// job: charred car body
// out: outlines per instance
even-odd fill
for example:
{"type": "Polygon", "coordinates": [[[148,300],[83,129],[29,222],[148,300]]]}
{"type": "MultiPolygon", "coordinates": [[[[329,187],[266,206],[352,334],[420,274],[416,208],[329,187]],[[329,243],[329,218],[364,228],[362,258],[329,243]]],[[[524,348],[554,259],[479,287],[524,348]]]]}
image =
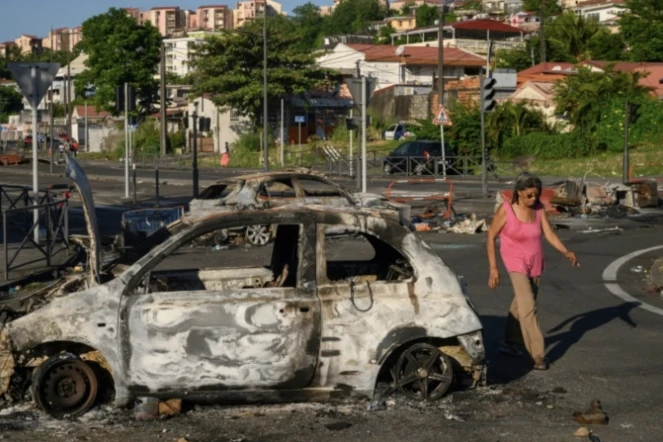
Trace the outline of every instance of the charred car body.
{"type": "Polygon", "coordinates": [[[83,414],[94,405],[101,379],[107,378],[114,392],[114,403],[118,406],[130,405],[135,397],[181,398],[193,400],[251,401],[262,400],[321,400],[348,396],[371,397],[380,378],[391,378],[393,387],[418,400],[434,400],[444,395],[452,384],[455,372],[464,372],[480,383],[484,372],[484,351],[480,321],[458,278],[427,245],[401,223],[397,210],[292,205],[273,208],[210,213],[206,211],[185,217],[154,235],[143,256],[130,265],[116,267],[114,279],[99,285],[92,281],[87,289],[55,298],[48,305],[10,323],[6,334],[18,365],[42,358],[32,377],[33,398],[44,410],[58,418],[83,414]],[[276,234],[268,266],[244,266],[191,247],[199,237],[221,229],[230,229],[250,223],[274,226],[276,234]],[[374,252],[359,260],[345,244],[335,247],[333,238],[341,230],[365,241],[374,252]],[[95,366],[77,356],[92,352],[99,354],[95,366]]]}

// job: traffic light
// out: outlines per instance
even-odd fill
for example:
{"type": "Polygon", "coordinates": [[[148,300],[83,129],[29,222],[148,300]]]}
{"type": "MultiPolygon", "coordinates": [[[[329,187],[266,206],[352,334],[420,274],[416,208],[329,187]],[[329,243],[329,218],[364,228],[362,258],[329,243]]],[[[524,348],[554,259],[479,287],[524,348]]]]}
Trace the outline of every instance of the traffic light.
{"type": "Polygon", "coordinates": [[[201,117],[199,119],[199,131],[202,132],[209,132],[211,129],[211,118],[201,117]]]}
{"type": "Polygon", "coordinates": [[[482,78],[480,89],[481,105],[481,110],[484,112],[488,112],[494,109],[496,105],[496,102],[494,98],[496,91],[494,87],[496,83],[496,79],[492,78],[482,78]]]}
{"type": "Polygon", "coordinates": [[[134,87],[130,85],[129,85],[127,89],[128,105],[128,110],[129,112],[133,112],[136,108],[136,92],[134,87]]]}
{"type": "Polygon", "coordinates": [[[636,104],[633,103],[629,104],[629,120],[631,124],[635,124],[640,116],[638,111],[641,106],[640,104],[636,104]]]}
{"type": "Polygon", "coordinates": [[[117,113],[119,114],[124,113],[125,109],[125,101],[124,86],[117,86],[116,89],[116,93],[115,108],[117,113]]]}

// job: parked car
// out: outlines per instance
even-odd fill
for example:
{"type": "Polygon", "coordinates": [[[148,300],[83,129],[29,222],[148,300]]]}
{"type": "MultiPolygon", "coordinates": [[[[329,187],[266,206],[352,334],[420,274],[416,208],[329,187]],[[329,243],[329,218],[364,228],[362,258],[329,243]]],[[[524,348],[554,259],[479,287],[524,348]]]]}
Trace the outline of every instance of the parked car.
{"type": "MultiPolygon", "coordinates": [[[[436,160],[438,165],[438,170],[442,171],[442,154],[441,141],[431,140],[417,140],[403,143],[383,159],[383,169],[386,174],[411,172],[412,174],[421,175],[425,173],[434,173],[436,160]]],[[[447,173],[453,172],[452,164],[454,153],[449,145],[445,142],[445,156],[447,173]]]]}
{"type": "MultiPolygon", "coordinates": [[[[342,207],[361,206],[406,209],[386,201],[381,195],[365,194],[351,194],[342,187],[322,175],[306,170],[294,170],[246,175],[220,181],[203,190],[198,197],[190,202],[189,209],[191,213],[202,211],[212,211],[237,207],[262,208],[296,203],[304,205],[318,204],[342,207]]],[[[264,245],[271,241],[274,232],[269,225],[247,225],[243,230],[246,240],[253,245],[264,245]]],[[[408,213],[403,217],[409,217],[408,213]]]]}
{"type": "MultiPolygon", "coordinates": [[[[222,401],[277,401],[342,397],[371,398],[380,379],[392,382],[399,392],[415,400],[430,401],[443,397],[457,376],[469,376],[480,383],[485,375],[485,354],[481,322],[459,279],[435,252],[401,222],[397,211],[358,208],[291,205],[189,215],[168,226],[137,261],[117,270],[116,277],[104,283],[93,283],[77,292],[55,296],[5,327],[9,346],[21,370],[32,370],[32,397],[39,407],[56,418],[72,418],[90,411],[106,388],[113,390],[114,406],[128,406],[138,397],[198,399],[222,401]],[[215,251],[196,245],[196,239],[222,229],[237,228],[246,224],[275,225],[276,238],[266,266],[244,266],[237,260],[250,259],[240,249],[215,251]],[[349,247],[344,241],[364,240],[364,248],[349,247]],[[330,235],[340,229],[352,234],[338,240],[330,235]]],[[[93,202],[85,174],[75,176],[69,168],[67,173],[81,194],[86,220],[92,225],[93,202]]]]}
{"type": "Polygon", "coordinates": [[[383,138],[386,140],[397,140],[411,136],[412,136],[412,133],[407,131],[407,126],[403,123],[397,123],[399,124],[394,124],[385,130],[383,138]]]}

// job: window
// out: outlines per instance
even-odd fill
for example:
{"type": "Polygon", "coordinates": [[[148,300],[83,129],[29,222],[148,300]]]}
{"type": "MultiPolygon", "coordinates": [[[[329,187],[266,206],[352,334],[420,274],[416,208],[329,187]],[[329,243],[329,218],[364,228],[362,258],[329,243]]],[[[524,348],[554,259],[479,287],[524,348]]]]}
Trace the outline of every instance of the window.
{"type": "Polygon", "coordinates": [[[281,179],[277,180],[273,180],[267,181],[262,185],[259,193],[260,197],[269,199],[276,198],[295,198],[296,194],[293,185],[289,179],[281,179]]]}
{"type": "Polygon", "coordinates": [[[240,120],[240,113],[232,109],[230,111],[229,119],[230,117],[230,122],[239,122],[240,120]]]}
{"type": "Polygon", "coordinates": [[[340,197],[344,194],[336,187],[328,183],[322,182],[314,179],[306,178],[297,178],[297,181],[301,188],[304,192],[305,196],[310,197],[340,197]]]}
{"type": "Polygon", "coordinates": [[[589,13],[586,15],[586,19],[589,20],[593,20],[598,22],[600,19],[600,14],[598,13],[589,13]]]}
{"type": "Polygon", "coordinates": [[[352,228],[327,227],[325,236],[326,276],[329,281],[365,282],[386,281],[400,281],[413,277],[413,271],[411,266],[401,253],[387,243],[372,235],[357,231],[352,228]]]}
{"type": "Polygon", "coordinates": [[[148,293],[184,291],[216,291],[250,289],[266,287],[296,287],[298,278],[300,241],[302,226],[295,224],[289,224],[257,226],[245,226],[243,224],[206,232],[185,243],[167,256],[146,275],[148,293]],[[261,247],[256,246],[247,252],[241,244],[241,240],[248,234],[248,230],[257,227],[263,228],[262,232],[274,238],[273,242],[261,247]]]}

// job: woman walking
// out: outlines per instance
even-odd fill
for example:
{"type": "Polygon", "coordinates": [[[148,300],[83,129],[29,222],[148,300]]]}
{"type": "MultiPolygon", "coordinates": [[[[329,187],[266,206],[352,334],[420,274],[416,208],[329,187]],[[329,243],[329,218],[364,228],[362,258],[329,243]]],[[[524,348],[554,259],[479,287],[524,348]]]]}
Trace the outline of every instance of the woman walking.
{"type": "Polygon", "coordinates": [[[490,269],[489,286],[493,290],[499,285],[500,279],[495,246],[496,239],[500,237],[500,254],[513,285],[514,295],[507,320],[504,340],[500,345],[500,351],[512,356],[523,356],[517,345],[524,345],[534,362],[533,368],[539,370],[547,370],[548,364],[544,357],[545,353],[544,339],[538,321],[536,311],[536,298],[539,286],[539,280],[544,268],[543,237],[569,260],[575,268],[579,264],[575,254],[567,250],[553,230],[539,199],[541,194],[542,184],[540,178],[528,173],[523,173],[516,180],[512,200],[504,202],[497,211],[489,230],[487,248],[490,269]]]}

